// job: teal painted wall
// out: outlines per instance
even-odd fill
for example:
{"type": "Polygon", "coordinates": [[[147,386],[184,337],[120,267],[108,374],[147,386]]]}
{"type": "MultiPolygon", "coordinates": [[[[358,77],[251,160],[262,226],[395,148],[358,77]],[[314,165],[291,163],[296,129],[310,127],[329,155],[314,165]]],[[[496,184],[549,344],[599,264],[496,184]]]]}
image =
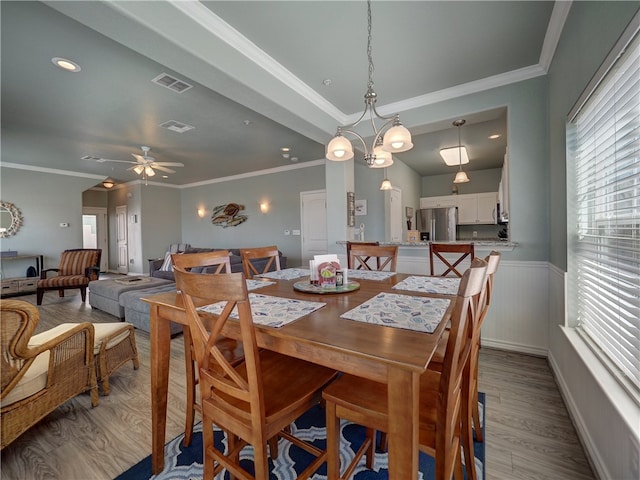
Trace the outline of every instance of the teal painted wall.
{"type": "Polygon", "coordinates": [[[567,20],[548,75],[550,88],[549,115],[548,121],[550,142],[549,200],[553,207],[550,211],[550,261],[559,268],[566,271],[567,267],[567,246],[566,149],[565,136],[567,115],[582,92],[638,9],[639,2],[635,1],[625,2],[595,1],[591,2],[574,2],[567,20]]]}
{"type": "Polygon", "coordinates": [[[301,230],[300,217],[300,192],[324,189],[325,183],[325,166],[315,166],[288,171],[218,183],[214,183],[183,189],[181,195],[182,241],[198,247],[232,248],[276,245],[288,257],[288,266],[299,266],[301,253],[300,236],[284,235],[285,230],[301,230]],[[234,202],[245,206],[241,213],[249,218],[239,226],[224,228],[212,225],[211,216],[213,207],[234,202]],[[270,210],[266,215],[259,212],[259,204],[264,201],[270,204],[270,210]],[[200,218],[197,214],[198,208],[207,208],[206,217],[200,218]]]}

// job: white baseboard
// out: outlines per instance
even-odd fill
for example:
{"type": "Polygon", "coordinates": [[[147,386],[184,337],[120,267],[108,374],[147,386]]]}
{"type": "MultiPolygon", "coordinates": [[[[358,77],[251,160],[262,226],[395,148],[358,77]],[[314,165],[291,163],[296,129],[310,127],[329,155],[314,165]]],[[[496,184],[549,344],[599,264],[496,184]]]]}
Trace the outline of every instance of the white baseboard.
{"type": "Polygon", "coordinates": [[[520,353],[541,357],[548,357],[548,349],[511,342],[504,342],[492,339],[486,339],[482,338],[482,346],[485,346],[489,348],[494,348],[500,350],[510,351],[520,353]]]}

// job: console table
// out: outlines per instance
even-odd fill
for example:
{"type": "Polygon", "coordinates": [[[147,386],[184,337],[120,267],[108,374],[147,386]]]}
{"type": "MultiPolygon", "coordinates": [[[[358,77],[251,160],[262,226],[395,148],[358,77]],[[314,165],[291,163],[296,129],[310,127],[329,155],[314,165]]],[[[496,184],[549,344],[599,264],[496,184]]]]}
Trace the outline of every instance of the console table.
{"type": "Polygon", "coordinates": [[[0,257],[0,261],[3,268],[6,262],[19,260],[32,265],[35,264],[36,276],[32,277],[22,277],[2,278],[0,285],[0,292],[1,296],[17,295],[22,294],[27,294],[36,292],[37,284],[43,265],[43,255],[39,254],[33,255],[24,255],[6,256],[0,257]]]}

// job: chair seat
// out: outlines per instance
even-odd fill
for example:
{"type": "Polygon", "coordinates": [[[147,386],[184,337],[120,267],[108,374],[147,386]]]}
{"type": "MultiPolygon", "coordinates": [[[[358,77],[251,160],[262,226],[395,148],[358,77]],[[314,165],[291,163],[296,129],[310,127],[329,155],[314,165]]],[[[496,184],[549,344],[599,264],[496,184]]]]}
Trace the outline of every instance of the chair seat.
{"type": "MultiPolygon", "coordinates": [[[[272,381],[263,383],[265,403],[265,417],[268,423],[276,416],[280,416],[284,410],[294,410],[300,405],[308,404],[312,392],[316,392],[320,397],[320,389],[331,381],[337,375],[334,370],[267,350],[260,350],[260,363],[263,374],[272,381]],[[298,371],[298,368],[304,368],[305,376],[292,376],[290,371],[298,371]]],[[[220,398],[249,415],[249,405],[222,393],[215,396],[220,398]]],[[[237,366],[236,370],[243,378],[247,378],[246,366],[244,362],[237,366]]],[[[228,415],[233,416],[233,411],[225,411],[228,415]]]]}
{"type": "MultiPolygon", "coordinates": [[[[342,376],[327,386],[323,392],[323,398],[328,402],[332,402],[336,404],[338,416],[358,423],[361,418],[366,418],[366,422],[361,422],[374,429],[388,433],[388,402],[386,385],[378,382],[347,374],[343,374],[342,376]]],[[[420,402],[420,446],[435,448],[435,431],[432,426],[437,422],[437,410],[435,402],[430,406],[425,406],[424,402],[420,402]]],[[[438,395],[441,375],[435,372],[427,371],[420,376],[420,398],[438,395]]]]}
{"type": "MultiPolygon", "coordinates": [[[[132,324],[125,322],[114,322],[110,323],[94,323],[94,353],[96,365],[97,380],[102,383],[103,394],[108,395],[110,390],[109,377],[115,370],[128,361],[132,360],[135,370],[139,365],[134,331],[132,324]],[[107,342],[103,349],[103,343],[106,339],[107,342]]],[[[76,326],[76,323],[63,323],[43,333],[31,337],[28,347],[35,347],[43,344],[76,326]]],[[[44,382],[46,383],[46,364],[44,382]]]]}
{"type": "Polygon", "coordinates": [[[1,401],[2,409],[21,400],[29,397],[44,389],[47,383],[47,376],[49,367],[50,351],[46,351],[35,357],[34,361],[17,384],[1,401]]]}
{"type": "Polygon", "coordinates": [[[89,284],[89,279],[84,275],[71,275],[69,276],[56,276],[45,279],[40,279],[37,283],[37,287],[43,288],[60,287],[73,287],[87,285],[89,284]]]}

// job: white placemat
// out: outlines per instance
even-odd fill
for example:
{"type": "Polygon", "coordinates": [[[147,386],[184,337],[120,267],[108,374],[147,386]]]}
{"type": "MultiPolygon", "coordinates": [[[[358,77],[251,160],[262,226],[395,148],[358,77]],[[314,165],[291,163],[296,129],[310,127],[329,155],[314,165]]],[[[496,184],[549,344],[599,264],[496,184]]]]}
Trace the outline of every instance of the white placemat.
{"type": "MultiPolygon", "coordinates": [[[[319,302],[312,302],[250,293],[249,296],[254,324],[256,324],[279,328],[308,314],[323,307],[327,303],[319,302]]],[[[198,308],[200,310],[217,315],[222,312],[225,302],[219,302],[198,308]]],[[[231,314],[231,318],[238,318],[237,311],[235,308],[231,314]]]]}
{"type": "Polygon", "coordinates": [[[372,271],[366,270],[348,269],[348,278],[353,278],[371,280],[385,280],[396,274],[396,272],[384,271],[372,271]]]}
{"type": "Polygon", "coordinates": [[[429,293],[452,295],[456,295],[460,284],[461,278],[411,276],[392,287],[393,289],[429,293]]]}
{"type": "Polygon", "coordinates": [[[258,277],[276,279],[286,280],[290,280],[302,277],[309,276],[310,272],[309,269],[299,268],[289,268],[281,270],[268,272],[255,276],[258,277]]]}
{"type": "Polygon", "coordinates": [[[411,296],[391,293],[379,293],[379,294],[355,308],[341,315],[341,318],[375,324],[430,333],[436,329],[443,317],[450,303],[450,299],[411,296]]]}
{"type": "Polygon", "coordinates": [[[246,279],[247,290],[250,291],[265,287],[271,285],[273,285],[277,282],[263,281],[250,279],[246,279]]]}

